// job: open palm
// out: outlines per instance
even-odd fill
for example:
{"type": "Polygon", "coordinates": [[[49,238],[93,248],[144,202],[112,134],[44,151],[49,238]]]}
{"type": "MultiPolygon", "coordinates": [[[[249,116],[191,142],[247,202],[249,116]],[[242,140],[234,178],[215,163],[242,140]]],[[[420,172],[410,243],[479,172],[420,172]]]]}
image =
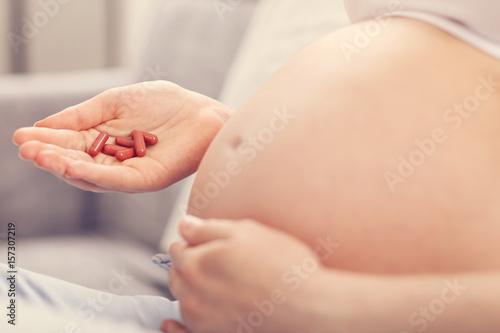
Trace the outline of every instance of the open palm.
{"type": "Polygon", "coordinates": [[[14,134],[14,143],[19,145],[19,154],[23,159],[32,161],[41,168],[51,172],[68,183],[82,189],[98,192],[118,191],[131,193],[161,190],[194,172],[210,143],[233,111],[211,98],[189,91],[166,81],[156,81],[112,89],[78,105],[68,108],[37,123],[32,127],[19,129],[14,134]],[[101,130],[110,133],[109,143],[113,143],[116,136],[129,136],[133,129],[156,134],[159,138],[158,144],[148,148],[147,155],[141,158],[134,158],[120,162],[113,157],[102,154],[92,157],[86,153],[101,130]]]}

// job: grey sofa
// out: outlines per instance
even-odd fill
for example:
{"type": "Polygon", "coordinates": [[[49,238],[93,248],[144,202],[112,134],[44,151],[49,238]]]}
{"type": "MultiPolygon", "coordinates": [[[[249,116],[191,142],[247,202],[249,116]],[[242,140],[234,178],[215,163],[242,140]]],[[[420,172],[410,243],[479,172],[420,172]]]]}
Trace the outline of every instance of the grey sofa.
{"type": "MultiPolygon", "coordinates": [[[[18,158],[17,149],[10,141],[15,128],[30,126],[37,120],[89,98],[108,88],[154,79],[164,79],[175,82],[186,88],[217,98],[253,11],[256,1],[245,0],[221,21],[210,0],[163,0],[151,2],[152,31],[146,36],[143,57],[133,68],[119,68],[47,75],[9,75],[0,77],[0,146],[2,153],[0,188],[0,237],[5,238],[8,222],[15,221],[17,232],[17,264],[21,267],[93,288],[105,289],[113,271],[124,270],[135,279],[124,289],[123,294],[169,294],[164,285],[165,274],[152,266],[149,259],[155,252],[178,191],[178,184],[160,192],[134,195],[118,194],[98,194],[81,191],[58,180],[53,176],[18,158]]],[[[5,242],[1,241],[0,253],[6,253],[5,242]]]]}

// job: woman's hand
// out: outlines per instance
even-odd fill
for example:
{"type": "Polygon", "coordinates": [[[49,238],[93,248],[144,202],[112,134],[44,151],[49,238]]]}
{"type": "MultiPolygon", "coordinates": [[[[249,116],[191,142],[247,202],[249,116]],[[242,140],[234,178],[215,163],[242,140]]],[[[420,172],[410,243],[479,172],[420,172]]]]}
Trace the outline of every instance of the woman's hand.
{"type": "Polygon", "coordinates": [[[175,321],[171,320],[165,320],[162,324],[160,328],[163,332],[168,333],[190,333],[185,327],[175,321]]]}
{"type": "MultiPolygon", "coordinates": [[[[302,284],[322,269],[312,251],[306,245],[287,235],[250,220],[237,221],[217,220],[202,221],[189,217],[181,222],[180,230],[185,241],[172,244],[170,251],[174,264],[169,276],[171,291],[180,300],[181,312],[187,328],[194,333],[223,332],[289,332],[300,331],[303,327],[296,324],[299,319],[297,314],[305,314],[302,284]],[[309,266],[307,272],[302,267],[306,261],[309,266]]],[[[180,326],[170,323],[172,332],[186,332],[180,326]]]]}
{"type": "Polygon", "coordinates": [[[33,161],[41,168],[51,172],[68,183],[85,190],[100,192],[114,191],[125,192],[142,192],[160,190],[176,182],[194,172],[212,140],[233,111],[216,101],[207,97],[184,89],[174,84],[163,81],[153,81],[109,90],[87,101],[58,113],[38,122],[31,128],[21,128],[14,133],[14,143],[20,145],[19,152],[23,159],[33,161]],[[100,131],[107,131],[111,138],[108,142],[113,143],[116,136],[129,136],[135,129],[156,134],[159,138],[159,143],[149,148],[145,158],[133,158],[120,163],[113,157],[101,153],[93,158],[86,153],[100,131]]]}
{"type": "Polygon", "coordinates": [[[314,251],[292,238],[252,221],[239,221],[211,220],[203,222],[187,218],[181,224],[181,233],[186,240],[172,245],[170,251],[174,264],[169,276],[172,293],[180,300],[181,311],[186,327],[167,319],[160,328],[167,333],[214,333],[227,332],[250,333],[285,332],[351,332],[355,333],[372,332],[406,332],[425,331],[430,333],[459,332],[500,332],[500,322],[497,309],[500,305],[500,271],[452,272],[447,274],[379,275],[334,270],[313,264],[321,251],[314,251]]]}

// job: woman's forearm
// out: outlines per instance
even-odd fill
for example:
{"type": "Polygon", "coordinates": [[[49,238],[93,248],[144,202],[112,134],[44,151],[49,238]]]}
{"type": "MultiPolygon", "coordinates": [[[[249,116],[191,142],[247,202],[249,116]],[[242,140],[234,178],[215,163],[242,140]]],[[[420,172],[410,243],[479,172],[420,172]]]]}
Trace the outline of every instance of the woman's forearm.
{"type": "Polygon", "coordinates": [[[308,312],[312,317],[307,320],[313,325],[308,332],[391,333],[410,333],[417,332],[440,333],[466,333],[470,332],[493,333],[500,332],[500,272],[415,276],[376,276],[342,273],[326,270],[318,275],[309,285],[309,296],[305,296],[309,305],[308,312]]]}

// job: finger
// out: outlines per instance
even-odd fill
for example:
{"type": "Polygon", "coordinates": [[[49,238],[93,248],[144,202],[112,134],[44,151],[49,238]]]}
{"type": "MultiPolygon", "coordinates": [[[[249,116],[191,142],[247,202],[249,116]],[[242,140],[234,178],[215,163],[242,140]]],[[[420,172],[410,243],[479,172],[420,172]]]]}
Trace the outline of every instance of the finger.
{"type": "Polygon", "coordinates": [[[84,102],[66,109],[60,112],[50,116],[38,122],[33,126],[38,127],[43,127],[57,129],[66,129],[78,131],[85,130],[96,126],[107,120],[110,120],[115,110],[115,105],[110,101],[114,101],[112,90],[100,94],[84,102]]]}
{"type": "Polygon", "coordinates": [[[176,299],[181,299],[182,295],[183,295],[182,291],[184,288],[180,286],[184,285],[181,277],[182,273],[174,266],[172,266],[172,267],[168,273],[169,290],[176,299]]]}
{"type": "Polygon", "coordinates": [[[114,192],[114,190],[102,187],[88,182],[80,179],[74,179],[60,178],[63,180],[70,185],[71,185],[85,191],[100,193],[114,192]]]}
{"type": "Polygon", "coordinates": [[[196,217],[188,215],[182,219],[179,226],[180,232],[183,237],[188,243],[189,245],[194,246],[216,240],[229,238],[234,232],[235,228],[235,223],[228,220],[210,220],[204,221],[196,217]]]}
{"type": "MultiPolygon", "coordinates": [[[[185,257],[186,249],[188,248],[188,244],[186,242],[182,241],[177,241],[170,245],[168,252],[172,260],[173,264],[172,269],[181,270],[182,270],[185,262],[185,257]]],[[[169,281],[172,282],[170,278],[172,274],[169,274],[169,281]]]]}
{"type": "Polygon", "coordinates": [[[69,164],[70,165],[76,161],[74,159],[62,156],[53,151],[47,150],[41,152],[35,160],[35,165],[42,169],[50,172],[67,183],[80,189],[87,191],[102,193],[111,191],[110,189],[91,183],[82,179],[69,178],[65,175],[69,164]]]}
{"type": "Polygon", "coordinates": [[[106,165],[85,161],[74,161],[67,165],[65,172],[65,177],[72,178],[81,179],[100,187],[105,188],[111,188],[115,191],[126,192],[131,192],[132,184],[135,192],[150,187],[142,181],[143,177],[140,171],[132,167],[126,163],[110,165],[106,165]]]}
{"type": "Polygon", "coordinates": [[[220,247],[220,243],[214,241],[214,242],[197,247],[193,247],[185,241],[177,241],[170,245],[168,252],[173,264],[169,274],[169,280],[171,288],[175,289],[175,284],[183,280],[183,275],[188,265],[194,267],[200,264],[199,258],[207,253],[211,251],[216,250],[220,247]]]}
{"type": "Polygon", "coordinates": [[[69,149],[65,149],[55,145],[42,142],[38,141],[29,141],[22,144],[19,148],[19,155],[22,159],[30,161],[35,161],[38,165],[42,166],[45,164],[42,162],[52,162],[50,161],[37,161],[39,157],[41,152],[52,152],[55,154],[49,156],[51,157],[60,159],[54,162],[81,160],[93,161],[91,156],[81,151],[69,149]]]}
{"type": "MultiPolygon", "coordinates": [[[[19,154],[22,159],[35,162],[35,165],[54,174],[69,183],[71,179],[78,179],[86,182],[77,187],[87,190],[98,192],[106,192],[110,189],[123,192],[136,192],[148,188],[154,188],[153,185],[162,186],[160,181],[156,184],[148,184],[143,181],[144,178],[139,168],[135,168],[134,164],[140,164],[145,161],[125,161],[119,164],[112,156],[102,156],[98,164],[90,155],[82,151],[67,149],[37,141],[28,141],[20,146],[19,150],[19,154]]],[[[154,171],[153,166],[148,169],[154,171]]]]}
{"type": "Polygon", "coordinates": [[[160,328],[163,332],[168,333],[189,333],[189,332],[185,327],[181,325],[177,322],[172,320],[166,320],[161,324],[160,328]]]}
{"type": "Polygon", "coordinates": [[[16,130],[13,136],[13,142],[18,145],[21,145],[29,141],[38,141],[55,145],[67,149],[82,150],[86,150],[85,139],[81,133],[70,130],[57,130],[46,128],[28,127],[16,130]]]}
{"type": "Polygon", "coordinates": [[[70,169],[72,164],[80,160],[88,160],[88,163],[94,164],[94,162],[90,156],[82,152],[64,149],[59,147],[35,141],[30,141],[20,146],[20,155],[23,159],[33,161],[36,166],[52,173],[69,184],[79,188],[83,190],[95,192],[110,192],[109,188],[91,183],[82,179],[78,179],[74,177],[70,178],[67,175],[67,170],[70,169]]]}

